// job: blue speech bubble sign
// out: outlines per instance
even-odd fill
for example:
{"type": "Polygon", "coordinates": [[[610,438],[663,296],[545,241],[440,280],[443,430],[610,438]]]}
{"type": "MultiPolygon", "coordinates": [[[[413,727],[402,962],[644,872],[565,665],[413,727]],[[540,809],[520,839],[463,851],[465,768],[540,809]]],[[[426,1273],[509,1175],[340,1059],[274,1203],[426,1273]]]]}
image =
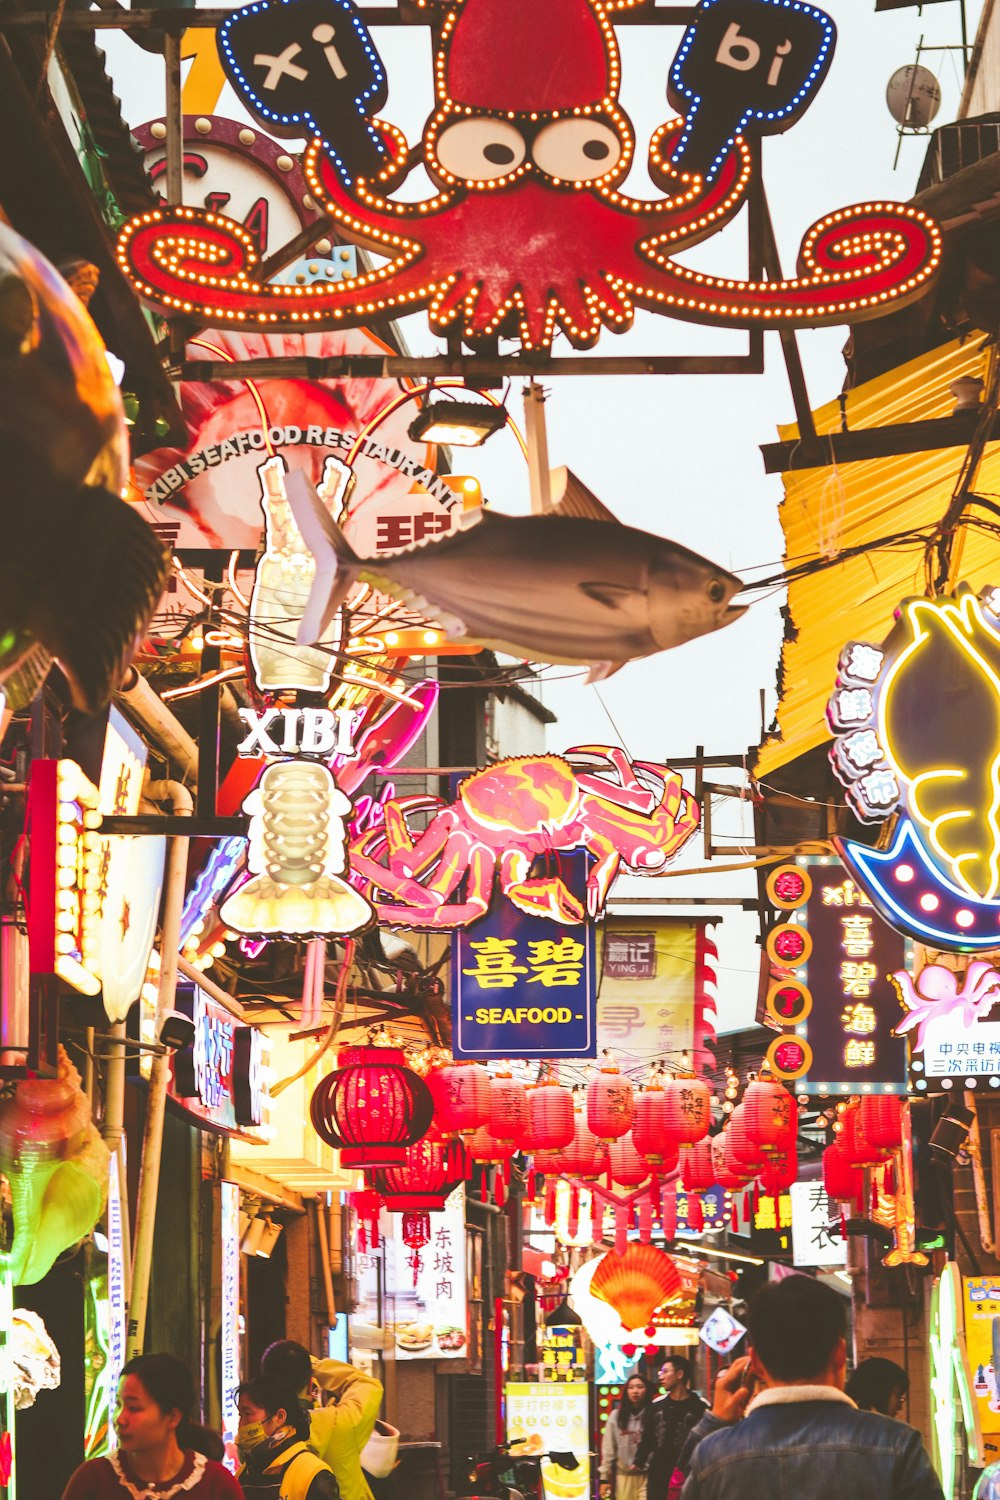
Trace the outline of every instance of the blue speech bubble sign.
{"type": "Polygon", "coordinates": [[[370,120],[385,104],[388,92],[386,72],[369,32],[353,0],[258,0],[228,15],[218,29],[218,50],[225,73],[252,113],[277,135],[320,137],[343,178],[350,183],[357,174],[375,174],[389,161],[389,150],[370,120]]]}
{"type": "Polygon", "coordinates": [[[830,16],[801,0],[702,0],[685,34],[670,70],[667,93],[671,105],[685,116],[685,126],[672,155],[673,164],[682,170],[699,173],[707,182],[714,178],[737,136],[773,134],[786,130],[801,117],[826,77],[834,52],[837,31],[830,16]]]}

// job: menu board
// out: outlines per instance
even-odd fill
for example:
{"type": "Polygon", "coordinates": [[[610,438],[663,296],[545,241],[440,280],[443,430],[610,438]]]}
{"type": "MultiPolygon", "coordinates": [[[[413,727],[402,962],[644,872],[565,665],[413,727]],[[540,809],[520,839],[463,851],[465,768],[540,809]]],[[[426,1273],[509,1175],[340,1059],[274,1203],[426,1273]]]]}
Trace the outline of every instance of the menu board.
{"type": "Polygon", "coordinates": [[[513,1452],[519,1456],[573,1453],[577,1460],[577,1468],[563,1467],[547,1457],[541,1458],[544,1500],[584,1500],[590,1489],[589,1426],[589,1386],[586,1381],[561,1383],[508,1383],[505,1387],[506,1428],[508,1441],[522,1440],[513,1452]]]}
{"type": "Polygon", "coordinates": [[[464,1186],[453,1191],[442,1211],[430,1213],[430,1241],[416,1251],[403,1244],[403,1215],[391,1214],[392,1230],[386,1241],[388,1287],[395,1358],[399,1360],[426,1359],[465,1359],[468,1355],[465,1206],[464,1186]]]}

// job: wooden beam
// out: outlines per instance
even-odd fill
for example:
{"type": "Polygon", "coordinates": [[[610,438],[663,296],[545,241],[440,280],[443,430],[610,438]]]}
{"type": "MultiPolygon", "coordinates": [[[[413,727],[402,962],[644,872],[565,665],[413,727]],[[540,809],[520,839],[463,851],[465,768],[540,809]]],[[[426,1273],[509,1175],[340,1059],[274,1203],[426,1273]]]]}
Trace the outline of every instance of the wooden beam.
{"type": "MultiPolygon", "coordinates": [[[[974,409],[943,418],[818,435],[815,440],[807,438],[761,445],[766,473],[781,473],[940,449],[967,447],[972,439],[980,412],[974,409]]],[[[1000,441],[1000,413],[993,420],[988,441],[1000,441]]]]}

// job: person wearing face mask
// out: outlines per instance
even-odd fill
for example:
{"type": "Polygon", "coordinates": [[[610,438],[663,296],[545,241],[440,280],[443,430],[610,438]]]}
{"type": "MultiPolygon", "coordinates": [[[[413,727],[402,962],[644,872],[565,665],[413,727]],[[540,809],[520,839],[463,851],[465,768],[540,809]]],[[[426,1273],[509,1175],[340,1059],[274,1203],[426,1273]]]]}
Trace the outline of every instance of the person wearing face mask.
{"type": "Polygon", "coordinates": [[[293,1391],[271,1377],[261,1376],[238,1387],[237,1400],[240,1422],[235,1441],[244,1466],[238,1476],[246,1500],[340,1500],[340,1491],[332,1470],[308,1446],[310,1418],[293,1391]]]}

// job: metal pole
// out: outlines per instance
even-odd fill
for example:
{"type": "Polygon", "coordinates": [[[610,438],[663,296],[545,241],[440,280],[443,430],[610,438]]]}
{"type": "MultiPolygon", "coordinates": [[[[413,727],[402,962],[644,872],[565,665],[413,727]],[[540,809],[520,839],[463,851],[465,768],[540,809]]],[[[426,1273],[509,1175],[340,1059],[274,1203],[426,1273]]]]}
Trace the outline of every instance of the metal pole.
{"type": "Polygon", "coordinates": [[[542,514],[551,509],[551,488],[546,426],[544,410],[545,394],[541,387],[533,378],[524,389],[525,429],[528,448],[529,477],[532,514],[542,514]]]}
{"type": "MultiPolygon", "coordinates": [[[[154,1057],[148,1093],[136,1217],[126,1359],[143,1352],[159,1182],[165,1108],[171,1060],[165,1055],[154,1057]]],[[[177,836],[169,841],[161,948],[161,966],[156,1008],[157,1033],[165,1014],[174,1008],[177,982],[181,916],[184,898],[189,845],[189,837],[177,836]]],[[[178,783],[151,783],[146,793],[154,798],[158,792],[173,801],[175,812],[190,814],[194,809],[189,791],[178,783]]]]}
{"type": "Polygon", "coordinates": [[[107,1038],[109,1045],[106,1063],[102,1136],[110,1151],[118,1158],[118,1188],[121,1222],[126,1300],[130,1296],[131,1274],[131,1229],[129,1217],[125,1148],[124,1109],[126,1066],[126,1025],[123,1020],[111,1027],[107,1038]]]}
{"type": "Polygon", "coordinates": [[[180,45],[180,35],[167,33],[163,39],[165,76],[166,110],[166,199],[169,204],[183,204],[183,125],[180,45]]]}

